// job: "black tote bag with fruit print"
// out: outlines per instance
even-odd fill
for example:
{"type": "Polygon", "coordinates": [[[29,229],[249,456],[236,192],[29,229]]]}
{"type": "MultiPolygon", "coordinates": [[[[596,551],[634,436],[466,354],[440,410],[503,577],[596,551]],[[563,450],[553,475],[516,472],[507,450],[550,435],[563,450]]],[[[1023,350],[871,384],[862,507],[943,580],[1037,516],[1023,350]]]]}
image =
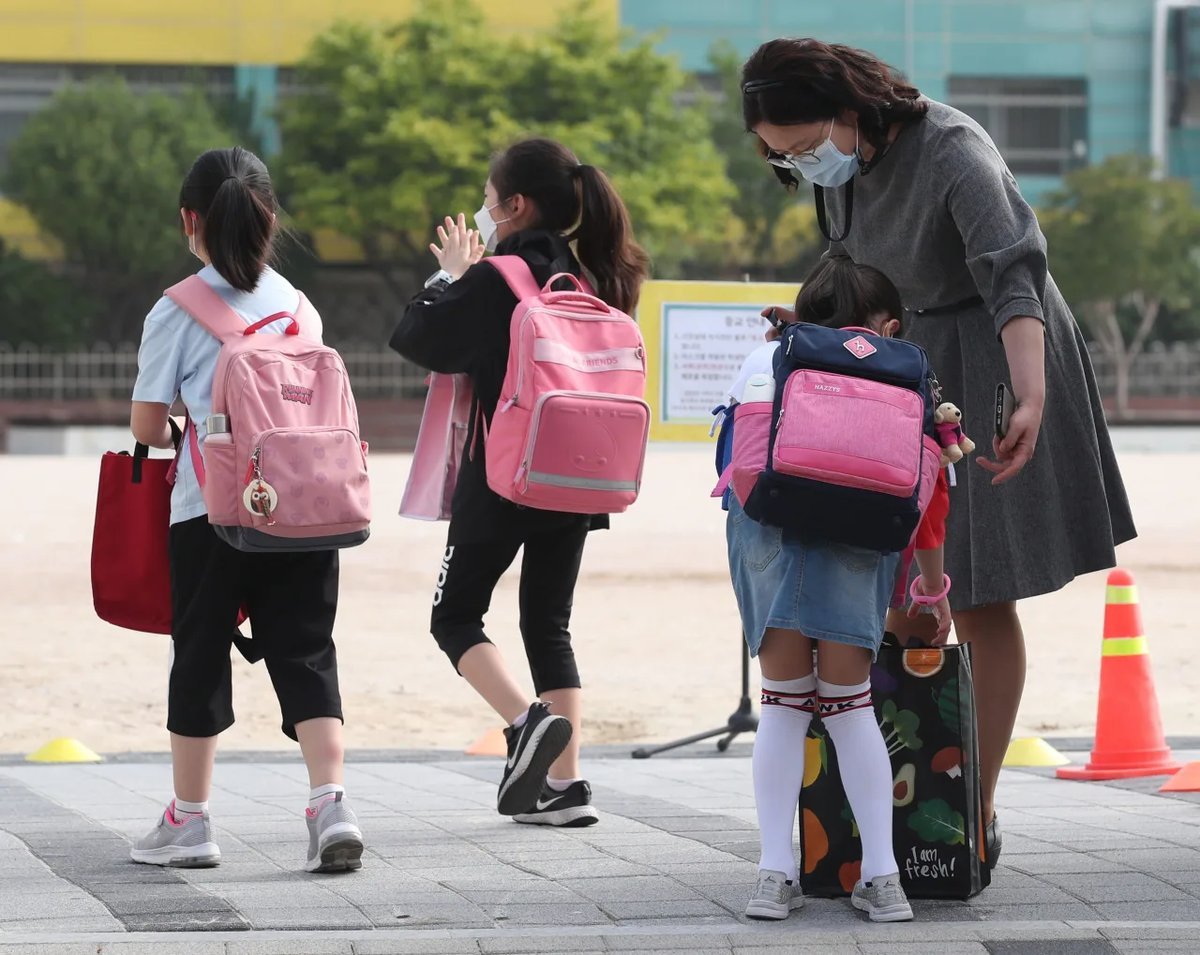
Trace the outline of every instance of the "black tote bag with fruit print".
{"type": "MultiPolygon", "coordinates": [[[[876,714],[891,758],[893,775],[894,849],[903,885],[910,898],[970,898],[990,884],[990,873],[984,862],[975,712],[969,650],[963,646],[900,648],[889,634],[870,673],[876,714]]],[[[848,895],[860,875],[861,847],[856,826],[840,780],[835,749],[818,717],[812,722],[806,742],[804,784],[800,798],[801,836],[801,886],[805,895],[824,897],[848,895]]]]}

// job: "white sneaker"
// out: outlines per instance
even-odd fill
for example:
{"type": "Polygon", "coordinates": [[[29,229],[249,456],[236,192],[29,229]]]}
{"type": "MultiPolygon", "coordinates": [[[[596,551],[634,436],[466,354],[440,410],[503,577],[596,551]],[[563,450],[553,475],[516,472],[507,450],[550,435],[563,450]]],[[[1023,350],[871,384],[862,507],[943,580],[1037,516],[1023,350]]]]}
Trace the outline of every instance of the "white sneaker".
{"type": "Polygon", "coordinates": [[[212,840],[210,815],[207,811],[198,814],[184,813],[179,821],[174,814],[175,804],[173,800],[163,813],[156,827],[144,837],[136,842],[130,852],[131,859],[137,863],[176,867],[204,868],[217,866],[221,859],[220,849],[212,840]]]}
{"type": "Polygon", "coordinates": [[[801,908],[804,900],[795,881],[788,880],[783,872],[760,869],[756,886],[745,911],[746,917],[755,919],[778,920],[786,919],[792,910],[801,908]]]}
{"type": "Polygon", "coordinates": [[[867,882],[859,881],[854,888],[851,899],[854,908],[868,913],[870,920],[876,922],[890,922],[909,921],[913,919],[913,913],[897,873],[867,882]]]}

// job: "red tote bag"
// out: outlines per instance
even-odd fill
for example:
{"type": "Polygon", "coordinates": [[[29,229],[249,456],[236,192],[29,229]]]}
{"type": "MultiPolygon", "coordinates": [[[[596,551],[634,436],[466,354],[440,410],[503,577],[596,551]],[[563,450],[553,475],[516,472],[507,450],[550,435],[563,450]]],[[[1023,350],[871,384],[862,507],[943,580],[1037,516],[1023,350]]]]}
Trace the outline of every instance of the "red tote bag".
{"type": "MultiPolygon", "coordinates": [[[[148,446],[138,443],[132,455],[127,452],[106,452],[101,461],[91,556],[91,575],[94,607],[100,618],[119,627],[145,632],[169,634],[172,628],[172,615],[168,542],[173,471],[173,460],[148,458],[148,446]]],[[[172,422],[173,434],[179,431],[172,422]]]]}

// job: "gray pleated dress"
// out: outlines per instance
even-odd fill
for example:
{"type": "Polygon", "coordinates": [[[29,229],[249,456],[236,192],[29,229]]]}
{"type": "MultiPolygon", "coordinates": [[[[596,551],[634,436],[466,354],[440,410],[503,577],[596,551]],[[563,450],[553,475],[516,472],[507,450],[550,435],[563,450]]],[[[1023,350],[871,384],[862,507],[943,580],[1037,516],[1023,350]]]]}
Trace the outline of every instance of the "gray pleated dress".
{"type": "MultiPolygon", "coordinates": [[[[992,487],[990,474],[970,460],[957,466],[958,486],[952,489],[945,564],[954,584],[950,599],[953,609],[966,609],[1056,591],[1078,575],[1114,566],[1114,546],[1136,536],[1127,496],[1110,440],[1093,371],[1081,331],[1048,271],[1045,240],[1033,213],[987,133],[966,114],[931,100],[926,119],[908,126],[869,174],[855,176],[851,230],[830,248],[883,271],[897,286],[907,309],[905,336],[924,347],[946,396],[963,410],[965,429],[983,452],[991,453],[996,385],[1011,382],[999,330],[1011,317],[1032,316],[1044,319],[1046,342],[1046,406],[1038,445],[1032,460],[1014,480],[992,487]],[[977,297],[984,301],[944,313],[923,316],[918,310],[948,306],[977,297]]],[[[837,238],[845,229],[845,189],[825,189],[829,232],[837,238]]]]}

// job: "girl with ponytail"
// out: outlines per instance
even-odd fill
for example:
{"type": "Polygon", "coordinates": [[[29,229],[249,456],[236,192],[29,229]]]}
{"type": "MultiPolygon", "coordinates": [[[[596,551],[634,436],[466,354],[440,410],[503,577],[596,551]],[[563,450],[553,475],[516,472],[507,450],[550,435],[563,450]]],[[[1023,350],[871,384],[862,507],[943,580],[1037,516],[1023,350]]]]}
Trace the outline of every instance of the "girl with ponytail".
{"type": "MultiPolygon", "coordinates": [[[[488,488],[484,444],[468,434],[467,445],[475,450],[462,464],[453,499],[447,545],[438,571],[431,618],[431,633],[454,667],[506,722],[509,758],[499,787],[498,811],[523,823],[583,827],[598,821],[589,787],[579,771],[580,681],[568,630],[575,586],[588,530],[608,527],[607,518],[518,507],[488,488]],[[483,623],[495,586],[523,547],[519,624],[532,677],[534,699],[518,685],[497,648],[486,638],[483,623]]],[[[632,314],[648,269],[648,256],[634,240],[627,209],[605,174],[553,140],[528,138],[494,157],[472,230],[463,215],[445,220],[431,249],[441,266],[407,307],[391,339],[391,347],[414,363],[438,373],[470,375],[477,405],[471,421],[490,423],[498,403],[510,348],[510,321],[518,300],[498,271],[479,262],[486,251],[522,257],[540,286],[563,271],[590,281],[597,295],[614,308],[632,314]]]]}
{"type": "MultiPolygon", "coordinates": [[[[134,844],[131,854],[136,863],[197,868],[218,865],[222,855],[214,840],[208,806],[218,736],[233,723],[230,653],[234,642],[251,659],[264,659],[280,704],[283,733],[299,743],[309,773],[307,872],[340,872],[360,868],[364,840],[343,788],[342,711],[333,634],[338,598],[338,551],[328,550],[299,553],[246,553],[231,546],[214,533],[201,490],[202,479],[186,449],[179,455],[171,500],[169,554],[173,613],[167,720],[172,752],[174,798],[149,834],[134,844]],[[252,619],[253,641],[242,641],[235,625],[244,606],[252,619]]],[[[270,267],[277,230],[277,201],[266,165],[250,151],[237,147],[207,151],[197,159],[183,181],[178,202],[188,249],[203,264],[197,275],[236,317],[265,334],[283,334],[300,304],[300,295],[287,279],[270,267]]],[[[171,299],[164,295],[147,316],[138,357],[138,374],[133,393],[131,430],[139,443],[170,449],[177,427],[169,418],[170,405],[181,398],[197,441],[197,458],[210,430],[230,430],[227,415],[212,415],[214,379],[221,343],[171,299]]],[[[311,309],[301,332],[319,343],[322,329],[311,309]]]]}

